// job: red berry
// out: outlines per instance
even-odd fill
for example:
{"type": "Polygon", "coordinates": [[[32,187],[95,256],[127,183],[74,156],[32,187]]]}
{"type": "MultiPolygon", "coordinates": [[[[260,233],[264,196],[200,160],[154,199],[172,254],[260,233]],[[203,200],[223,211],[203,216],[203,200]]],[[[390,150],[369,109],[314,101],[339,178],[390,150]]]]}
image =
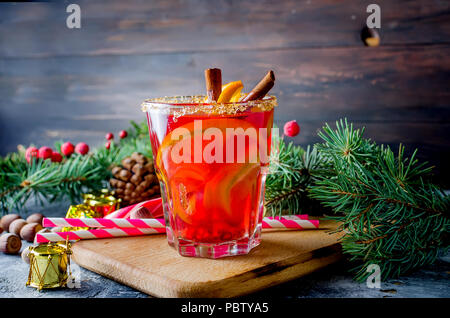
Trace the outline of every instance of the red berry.
{"type": "Polygon", "coordinates": [[[30,163],[32,157],[33,157],[37,158],[39,150],[35,147],[28,147],[25,153],[25,157],[28,163],[30,163]]]}
{"type": "Polygon", "coordinates": [[[62,160],[62,156],[61,154],[57,152],[53,152],[51,157],[51,161],[54,162],[61,162],[62,160]]]}
{"type": "Polygon", "coordinates": [[[74,146],[73,144],[69,142],[65,142],[61,147],[61,152],[66,156],[70,156],[74,151],[74,146]]]}
{"type": "Polygon", "coordinates": [[[77,144],[75,148],[75,152],[80,153],[78,154],[84,155],[88,153],[89,151],[89,147],[86,143],[82,142],[81,142],[77,144]]]}
{"type": "Polygon", "coordinates": [[[49,147],[44,146],[39,149],[39,155],[38,153],[39,158],[46,160],[47,159],[51,159],[53,152],[53,150],[49,147]]]}
{"type": "Polygon", "coordinates": [[[294,137],[298,135],[300,131],[300,127],[295,120],[287,122],[284,126],[284,135],[291,137],[294,137]]]}
{"type": "Polygon", "coordinates": [[[128,134],[126,130],[121,130],[123,131],[120,131],[119,135],[121,139],[126,138],[128,134]]]}
{"type": "Polygon", "coordinates": [[[111,145],[111,141],[107,141],[105,144],[106,149],[108,149],[109,150],[111,145]]]}
{"type": "Polygon", "coordinates": [[[112,140],[114,137],[114,135],[110,132],[106,134],[105,138],[108,140],[112,140]]]}

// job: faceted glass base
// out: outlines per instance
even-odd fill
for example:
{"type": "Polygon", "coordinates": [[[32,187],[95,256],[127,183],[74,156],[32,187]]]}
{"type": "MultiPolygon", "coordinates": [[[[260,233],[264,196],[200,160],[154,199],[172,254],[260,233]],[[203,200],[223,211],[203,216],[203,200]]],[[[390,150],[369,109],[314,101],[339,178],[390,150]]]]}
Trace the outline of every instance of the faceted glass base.
{"type": "Polygon", "coordinates": [[[190,257],[199,257],[216,259],[224,257],[248,254],[252,249],[260,244],[261,240],[261,226],[259,225],[256,229],[253,236],[250,238],[246,238],[217,244],[211,243],[192,242],[190,241],[175,238],[172,233],[170,227],[166,227],[168,241],[169,245],[176,249],[180,255],[190,257]]]}

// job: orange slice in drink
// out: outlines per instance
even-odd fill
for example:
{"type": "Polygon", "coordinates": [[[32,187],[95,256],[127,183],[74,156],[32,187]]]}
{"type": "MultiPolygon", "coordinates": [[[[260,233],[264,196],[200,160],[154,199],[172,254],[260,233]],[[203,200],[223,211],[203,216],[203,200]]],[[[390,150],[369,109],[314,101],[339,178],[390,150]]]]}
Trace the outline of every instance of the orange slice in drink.
{"type": "MultiPolygon", "coordinates": [[[[173,202],[173,213],[185,222],[192,224],[196,211],[203,213],[210,207],[215,207],[223,209],[231,213],[230,204],[226,203],[229,198],[232,187],[255,173],[247,171],[254,171],[255,167],[259,167],[259,163],[226,163],[227,142],[232,138],[239,138],[234,136],[227,136],[226,128],[241,128],[239,132],[235,130],[236,136],[244,133],[250,128],[254,128],[252,124],[245,120],[223,117],[225,118],[215,118],[203,119],[201,127],[193,122],[180,126],[183,130],[173,131],[166,136],[158,150],[155,162],[162,173],[162,178],[168,186],[169,195],[173,202]],[[195,164],[195,151],[201,151],[203,160],[203,152],[211,140],[203,140],[203,133],[210,128],[216,128],[223,134],[216,138],[222,138],[223,163],[207,163],[203,161],[195,164]],[[181,162],[174,160],[173,151],[180,148],[181,143],[186,143],[185,145],[191,153],[187,156],[188,162],[181,162]],[[196,132],[201,134],[201,149],[194,149],[196,132]]],[[[248,142],[244,150],[246,160],[248,160],[250,151],[257,151],[257,143],[253,135],[246,138],[248,142]]],[[[238,144],[235,139],[234,151],[239,153],[236,148],[238,144]]]]}
{"type": "Polygon", "coordinates": [[[243,85],[241,81],[235,81],[222,86],[222,91],[219,97],[217,102],[220,103],[238,102],[240,97],[241,90],[243,89],[243,85]]]}
{"type": "Polygon", "coordinates": [[[260,169],[259,164],[245,163],[243,164],[230,164],[230,167],[221,169],[213,178],[209,180],[205,186],[204,195],[204,206],[208,209],[218,209],[226,213],[224,217],[233,215],[232,208],[238,206],[240,209],[245,208],[241,205],[245,203],[245,197],[254,191],[253,186],[256,182],[260,169]],[[232,192],[237,193],[236,195],[232,196],[232,192]]]}
{"type": "Polygon", "coordinates": [[[170,186],[169,187],[170,194],[169,195],[172,199],[172,201],[174,216],[179,216],[185,223],[191,223],[195,212],[202,207],[203,195],[203,190],[205,174],[204,170],[194,166],[189,169],[181,169],[176,175],[176,177],[171,178],[169,181],[170,186]]]}
{"type": "MultiPolygon", "coordinates": [[[[195,125],[194,121],[188,123],[177,128],[165,136],[158,150],[156,159],[156,163],[160,169],[168,171],[176,171],[177,166],[184,167],[187,163],[189,167],[195,160],[195,151],[201,151],[203,156],[204,146],[213,141],[207,140],[203,140],[203,136],[206,130],[214,128],[220,130],[222,137],[223,153],[225,158],[226,156],[226,147],[229,137],[227,134],[227,128],[234,129],[235,136],[240,136],[247,133],[249,128],[254,128],[254,134],[248,137],[250,147],[246,151],[251,147],[252,152],[257,145],[255,135],[257,139],[258,130],[250,122],[239,119],[223,117],[224,118],[198,119],[201,123],[201,127],[195,125]],[[178,162],[174,161],[174,147],[183,148],[181,143],[186,143],[184,149],[190,147],[190,154],[187,156],[188,162],[178,162]],[[201,149],[194,149],[195,142],[193,138],[198,135],[202,140],[201,149]]],[[[168,178],[172,173],[167,174],[168,178]]],[[[227,159],[223,158],[224,163],[227,159]]]]}

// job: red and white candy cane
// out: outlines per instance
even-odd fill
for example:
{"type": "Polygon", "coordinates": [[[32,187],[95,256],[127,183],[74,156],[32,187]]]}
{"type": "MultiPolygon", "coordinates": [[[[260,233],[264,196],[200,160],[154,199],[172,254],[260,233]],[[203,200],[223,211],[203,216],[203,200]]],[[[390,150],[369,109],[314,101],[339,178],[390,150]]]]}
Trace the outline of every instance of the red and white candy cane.
{"type": "MultiPolygon", "coordinates": [[[[165,224],[164,219],[115,219],[67,218],[44,218],[43,225],[45,227],[66,226],[71,227],[99,227],[99,229],[82,230],[63,232],[37,233],[35,239],[35,243],[57,242],[67,240],[93,239],[100,238],[107,238],[129,236],[135,236],[153,234],[165,233],[165,224]]],[[[319,228],[319,220],[308,220],[308,215],[291,215],[293,216],[273,217],[264,217],[262,223],[263,229],[284,228],[298,230],[319,228]]]]}
{"type": "Polygon", "coordinates": [[[165,223],[164,219],[128,219],[116,218],[112,219],[100,218],[44,218],[42,224],[45,227],[76,227],[109,228],[165,228],[165,223]]]}
{"type": "MultiPolygon", "coordinates": [[[[104,228],[165,228],[165,223],[164,219],[125,219],[117,218],[113,219],[99,218],[43,218],[43,227],[81,227],[104,228]]],[[[263,228],[286,228],[299,229],[303,228],[307,229],[312,228],[318,228],[319,224],[319,220],[308,220],[308,215],[291,215],[293,216],[275,217],[264,217],[262,224],[263,228]]]]}
{"type": "Polygon", "coordinates": [[[64,241],[67,239],[71,241],[76,240],[87,239],[110,238],[114,237],[135,236],[139,236],[143,235],[165,233],[165,228],[106,228],[104,229],[80,230],[75,231],[61,232],[37,233],[35,237],[35,243],[40,243],[55,242],[64,241]]]}
{"type": "Polygon", "coordinates": [[[276,217],[264,217],[262,223],[262,229],[277,228],[300,229],[315,229],[319,228],[319,220],[304,219],[295,215],[290,216],[276,217]]]}

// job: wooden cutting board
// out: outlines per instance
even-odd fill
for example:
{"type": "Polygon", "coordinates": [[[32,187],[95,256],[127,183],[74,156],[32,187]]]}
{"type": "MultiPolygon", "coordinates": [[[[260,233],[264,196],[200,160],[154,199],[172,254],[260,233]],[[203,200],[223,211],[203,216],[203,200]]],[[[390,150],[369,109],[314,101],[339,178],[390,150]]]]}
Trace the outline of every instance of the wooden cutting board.
{"type": "Polygon", "coordinates": [[[247,294],[303,276],[337,261],[341,258],[339,239],[340,233],[329,234],[338,225],[331,221],[321,221],[319,230],[289,231],[290,230],[264,231],[262,235],[262,243],[247,255],[214,259],[183,257],[167,244],[165,235],[151,235],[147,236],[79,241],[74,244],[72,258],[78,265],[151,295],[159,297],[233,297],[247,294]]]}

